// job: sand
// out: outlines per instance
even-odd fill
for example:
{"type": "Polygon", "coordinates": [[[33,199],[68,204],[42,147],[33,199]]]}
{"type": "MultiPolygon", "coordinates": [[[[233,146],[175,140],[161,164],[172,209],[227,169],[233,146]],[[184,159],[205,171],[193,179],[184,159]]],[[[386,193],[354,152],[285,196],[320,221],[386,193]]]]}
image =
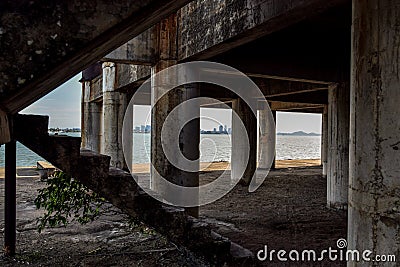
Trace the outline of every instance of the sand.
{"type": "MultiPolygon", "coordinates": [[[[276,163],[276,167],[279,168],[302,167],[318,166],[322,164],[320,159],[297,159],[295,160],[277,160],[276,163]]],[[[202,172],[203,171],[219,171],[223,170],[230,169],[230,163],[225,161],[220,161],[222,162],[202,162],[200,166],[202,172]]],[[[149,173],[150,164],[134,164],[133,167],[133,172],[136,173],[149,173]]]]}
{"type": "MultiPolygon", "coordinates": [[[[319,164],[319,160],[277,161],[279,169],[270,172],[267,178],[256,192],[249,193],[247,187],[239,185],[222,198],[215,202],[200,208],[200,218],[208,223],[212,229],[255,253],[266,245],[272,249],[284,249],[288,251],[292,249],[313,249],[317,251],[336,246],[336,239],[346,237],[347,221],[347,212],[326,209],[326,180],[322,176],[321,166],[304,167],[304,164],[319,164]],[[290,168],[296,164],[301,167],[290,168]]],[[[106,213],[93,223],[83,226],[73,223],[66,228],[47,229],[40,235],[36,230],[36,219],[44,211],[35,209],[34,200],[37,194],[37,190],[43,188],[46,184],[38,179],[20,178],[17,182],[17,241],[17,257],[9,259],[0,256],[0,266],[10,267],[21,266],[65,266],[209,266],[194,255],[186,252],[157,233],[137,227],[133,229],[129,228],[127,215],[108,204],[104,209],[106,213]]],[[[224,171],[201,171],[201,179],[210,182],[224,171]]],[[[4,202],[0,202],[0,243],[3,244],[4,232],[4,202]]],[[[345,262],[336,262],[324,261],[317,266],[345,266],[345,262]]],[[[229,165],[225,162],[218,162],[210,165],[208,169],[220,169],[229,165]]],[[[0,179],[0,196],[4,191],[4,180],[0,179]]],[[[310,262],[303,262],[295,266],[310,266],[310,262]]],[[[271,266],[268,262],[260,262],[260,266],[271,266]]],[[[273,262],[272,266],[283,266],[278,262],[273,262]]],[[[149,176],[148,172],[139,175],[139,177],[149,176]]],[[[145,163],[141,169],[146,170],[145,163]]],[[[225,175],[230,175],[229,170],[225,175]]]]}

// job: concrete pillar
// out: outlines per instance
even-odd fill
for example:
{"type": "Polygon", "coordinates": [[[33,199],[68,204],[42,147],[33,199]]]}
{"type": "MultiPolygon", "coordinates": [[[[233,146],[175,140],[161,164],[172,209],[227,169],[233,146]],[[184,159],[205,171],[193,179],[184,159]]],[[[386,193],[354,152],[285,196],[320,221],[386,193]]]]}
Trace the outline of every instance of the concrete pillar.
{"type": "MultiPolygon", "coordinates": [[[[275,139],[276,137],[276,131],[271,129],[269,129],[269,119],[270,117],[268,116],[269,110],[265,109],[258,110],[259,114],[259,124],[260,128],[259,141],[259,151],[258,168],[261,169],[267,169],[271,166],[267,166],[267,165],[269,161],[269,156],[272,148],[267,145],[268,144],[268,140],[275,139]],[[274,136],[270,136],[271,132],[274,136]]],[[[272,111],[274,122],[275,125],[276,117],[276,111],[272,111]]],[[[271,169],[275,169],[275,156],[272,164],[271,169]]],[[[275,151],[273,151],[274,156],[275,155],[275,151]]]]}
{"type": "Polygon", "coordinates": [[[16,182],[16,142],[17,141],[13,140],[5,144],[5,171],[4,194],[4,205],[5,203],[4,212],[4,251],[6,255],[10,256],[14,256],[16,247],[16,182]]]}
{"type": "MultiPolygon", "coordinates": [[[[168,158],[162,146],[171,146],[178,138],[179,142],[179,148],[186,159],[197,161],[198,168],[199,166],[200,121],[201,120],[197,119],[192,120],[183,127],[182,131],[177,133],[177,129],[184,125],[182,119],[186,116],[200,117],[200,105],[190,107],[179,111],[175,120],[164,129],[167,134],[162,137],[163,126],[168,116],[175,107],[188,100],[199,96],[199,91],[197,86],[187,86],[176,88],[159,99],[159,97],[166,92],[169,81],[174,77],[164,77],[155,79],[154,74],[170,66],[176,64],[176,60],[160,60],[152,69],[152,114],[151,159],[152,163],[151,174],[151,188],[156,191],[166,194],[168,193],[156,179],[158,175],[175,184],[188,187],[195,187],[199,185],[199,175],[198,171],[190,172],[184,170],[185,164],[175,157],[179,152],[169,156],[174,158],[168,158]],[[177,164],[173,164],[170,160],[176,160],[177,164]]],[[[190,215],[198,217],[198,207],[186,208],[186,210],[190,215]]],[[[179,199],[179,195],[167,197],[175,197],[179,199]]]]}
{"type": "Polygon", "coordinates": [[[100,153],[101,131],[101,116],[102,108],[100,103],[90,101],[91,81],[86,81],[82,83],[82,105],[81,132],[81,136],[82,142],[81,147],[87,149],[100,153]]]}
{"type": "Polygon", "coordinates": [[[321,149],[321,159],[322,171],[323,177],[327,178],[328,164],[328,107],[329,106],[325,105],[322,115],[322,120],[321,149]]]}
{"type": "Polygon", "coordinates": [[[256,171],[257,159],[257,118],[247,104],[242,99],[235,99],[232,104],[232,109],[239,117],[232,116],[232,144],[231,167],[231,175],[233,180],[237,180],[240,179],[240,184],[249,185],[255,171],[256,171]],[[239,118],[244,125],[247,132],[249,143],[247,144],[247,140],[240,135],[239,132],[240,123],[239,118]],[[245,172],[242,176],[238,173],[245,168],[245,172]],[[249,149],[249,154],[245,153],[246,149],[249,149]]]}
{"type": "Polygon", "coordinates": [[[349,122],[350,118],[349,111],[349,101],[350,89],[348,83],[339,83],[329,87],[328,96],[328,158],[327,181],[327,203],[328,207],[338,209],[347,209],[348,197],[348,184],[349,162],[349,122]]]}
{"type": "MultiPolygon", "coordinates": [[[[371,250],[372,254],[395,255],[398,263],[400,256],[400,118],[400,74],[399,52],[400,42],[399,36],[400,28],[400,6],[398,1],[382,0],[353,0],[352,70],[351,81],[351,117],[350,130],[351,134],[350,153],[350,179],[348,233],[349,249],[371,250]]],[[[369,262],[350,262],[348,266],[398,266],[392,262],[383,263],[369,262]]]]}
{"type": "MultiPolygon", "coordinates": [[[[275,145],[276,143],[276,131],[277,115],[277,111],[273,110],[272,111],[273,118],[275,125],[275,137],[274,135],[275,141],[275,145]]],[[[273,161],[273,162],[271,166],[271,170],[275,170],[276,168],[276,151],[275,149],[274,154],[275,155],[273,161]]],[[[276,147],[275,148],[276,150],[276,147]]]]}
{"type": "Polygon", "coordinates": [[[123,153],[122,134],[123,116],[125,113],[127,106],[127,99],[126,94],[115,91],[116,79],[116,67],[115,63],[105,62],[103,65],[103,138],[102,153],[110,156],[111,158],[110,165],[117,168],[126,169],[126,165],[123,153]]]}
{"type": "MultiPolygon", "coordinates": [[[[128,165],[132,167],[133,161],[133,126],[134,128],[133,121],[133,105],[128,106],[131,98],[131,97],[127,95],[128,94],[124,95],[124,102],[121,106],[120,111],[120,117],[122,118],[122,122],[125,115],[127,118],[126,123],[128,124],[125,129],[124,136],[123,144],[123,148],[126,153],[124,154],[128,156],[125,158],[123,170],[129,171],[128,165]]],[[[123,124],[119,125],[122,127],[123,124]]]]}
{"type": "MultiPolygon", "coordinates": [[[[159,60],[152,68],[152,78],[151,82],[152,100],[152,126],[151,149],[151,159],[152,163],[151,174],[151,188],[156,191],[161,192],[166,192],[157,181],[157,175],[160,175],[169,181],[178,185],[189,187],[197,187],[199,184],[199,154],[200,132],[200,120],[196,119],[186,124],[180,133],[176,133],[177,129],[181,126],[185,116],[199,117],[200,113],[200,105],[191,106],[177,112],[177,116],[172,124],[176,123],[176,127],[172,125],[165,129],[167,134],[161,139],[163,125],[168,116],[174,108],[185,101],[199,96],[198,86],[184,86],[176,88],[159,99],[155,105],[155,101],[164,93],[172,79],[177,79],[176,73],[170,73],[162,77],[155,78],[154,74],[171,66],[177,64],[176,57],[177,59],[177,16],[174,14],[161,21],[158,28],[159,40],[159,60]],[[184,157],[179,157],[180,153],[173,153],[173,159],[178,166],[176,166],[169,161],[162,146],[169,146],[168,148],[176,149],[171,145],[176,144],[177,139],[180,147],[175,148],[180,150],[184,157]],[[197,170],[192,172],[185,171],[186,164],[182,162],[184,158],[194,161],[194,165],[198,166],[197,170]]],[[[185,208],[188,214],[198,217],[198,207],[185,208]]],[[[183,199],[180,194],[168,197],[174,197],[177,199],[183,199]]],[[[199,196],[193,196],[195,199],[199,196]]]]}

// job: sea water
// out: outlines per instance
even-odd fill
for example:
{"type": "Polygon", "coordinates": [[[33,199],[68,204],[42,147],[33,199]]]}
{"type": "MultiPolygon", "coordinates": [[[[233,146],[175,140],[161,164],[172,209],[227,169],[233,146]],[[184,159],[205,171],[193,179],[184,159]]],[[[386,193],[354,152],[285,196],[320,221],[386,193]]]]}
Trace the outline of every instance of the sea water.
{"type": "MultiPolygon", "coordinates": [[[[320,158],[321,148],[321,136],[284,136],[278,135],[276,141],[276,157],[278,160],[285,159],[315,159],[320,158]]],[[[231,149],[231,135],[217,134],[201,134],[200,151],[200,162],[225,161],[230,161],[231,149]]],[[[134,133],[133,140],[133,162],[134,164],[150,162],[150,134],[138,133],[134,133]]],[[[17,166],[36,166],[36,161],[45,160],[18,142],[17,145],[17,166]]],[[[0,167],[4,167],[4,144],[0,148],[0,167]]],[[[67,133],[68,135],[75,136],[80,136],[80,133],[67,133]]]]}

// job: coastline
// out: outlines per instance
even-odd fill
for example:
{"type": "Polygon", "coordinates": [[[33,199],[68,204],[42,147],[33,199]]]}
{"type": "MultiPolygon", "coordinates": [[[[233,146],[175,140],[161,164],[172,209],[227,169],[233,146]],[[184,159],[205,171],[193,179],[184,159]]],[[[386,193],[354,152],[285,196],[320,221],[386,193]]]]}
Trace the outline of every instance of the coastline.
{"type": "MultiPolygon", "coordinates": [[[[318,166],[322,163],[320,159],[295,159],[291,160],[276,160],[276,167],[279,168],[302,167],[318,166]]],[[[220,162],[201,162],[200,166],[202,171],[208,172],[211,171],[219,171],[231,168],[229,162],[223,161],[220,162]]],[[[21,178],[30,177],[34,178],[39,176],[39,172],[37,171],[36,166],[29,166],[25,167],[17,167],[17,178],[21,178]]],[[[133,164],[133,172],[142,174],[145,173],[149,173],[150,167],[150,163],[144,163],[140,164],[133,164]]],[[[4,178],[4,167],[0,167],[0,178],[4,178]]]]}

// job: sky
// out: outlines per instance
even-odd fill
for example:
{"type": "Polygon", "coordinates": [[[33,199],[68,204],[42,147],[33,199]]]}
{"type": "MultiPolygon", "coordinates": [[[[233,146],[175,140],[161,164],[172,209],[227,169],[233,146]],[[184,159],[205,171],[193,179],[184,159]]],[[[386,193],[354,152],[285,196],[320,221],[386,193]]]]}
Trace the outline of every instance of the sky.
{"type": "MultiPolygon", "coordinates": [[[[81,74],[78,74],[62,85],[44,97],[22,111],[21,113],[29,114],[46,115],[50,115],[49,123],[49,127],[72,128],[80,128],[81,113],[81,96],[82,90],[79,81],[81,74]]],[[[299,131],[321,133],[321,114],[310,114],[286,112],[277,112],[277,132],[290,132],[299,131]]],[[[200,116],[206,118],[201,120],[201,129],[210,130],[217,128],[221,124],[231,128],[231,110],[215,109],[208,109],[202,108],[200,116]]],[[[150,124],[149,112],[151,107],[145,106],[134,106],[134,126],[150,124]]]]}
{"type": "Polygon", "coordinates": [[[49,115],[49,127],[54,128],[58,127],[63,128],[80,128],[81,112],[81,98],[82,88],[79,80],[82,74],[78,74],[50,93],[23,110],[21,113],[28,114],[45,115],[49,115]]]}

